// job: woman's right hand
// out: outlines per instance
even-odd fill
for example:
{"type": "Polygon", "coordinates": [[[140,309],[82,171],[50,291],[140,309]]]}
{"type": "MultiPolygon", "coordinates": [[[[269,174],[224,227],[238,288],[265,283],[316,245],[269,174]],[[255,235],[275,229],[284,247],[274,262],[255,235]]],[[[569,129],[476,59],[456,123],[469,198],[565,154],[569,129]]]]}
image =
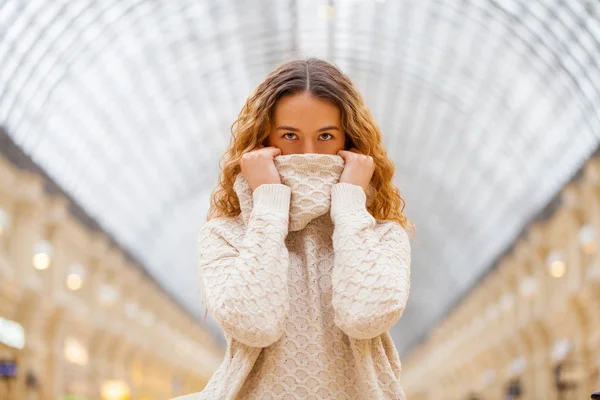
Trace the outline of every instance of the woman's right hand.
{"type": "Polygon", "coordinates": [[[257,148],[243,155],[241,159],[241,172],[248,182],[253,192],[258,186],[264,184],[281,184],[280,176],[274,164],[273,158],[281,154],[281,150],[275,146],[267,147],[260,145],[257,148]]]}

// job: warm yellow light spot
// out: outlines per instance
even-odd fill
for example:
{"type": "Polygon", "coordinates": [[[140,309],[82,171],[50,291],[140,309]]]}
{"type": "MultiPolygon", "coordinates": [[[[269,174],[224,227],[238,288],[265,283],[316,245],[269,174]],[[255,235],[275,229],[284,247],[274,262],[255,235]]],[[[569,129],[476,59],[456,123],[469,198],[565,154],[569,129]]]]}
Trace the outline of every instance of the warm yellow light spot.
{"type": "Polygon", "coordinates": [[[33,265],[35,269],[40,270],[44,270],[50,267],[50,258],[48,254],[40,253],[39,254],[35,254],[33,258],[33,265]]]}
{"type": "Polygon", "coordinates": [[[44,270],[49,268],[51,261],[52,249],[52,245],[46,240],[39,240],[35,245],[33,260],[32,262],[34,267],[38,270],[44,270]]]}
{"type": "Polygon", "coordinates": [[[103,382],[102,391],[102,400],[128,400],[130,397],[130,391],[128,386],[125,382],[116,380],[112,380],[103,382]]]}
{"type": "Polygon", "coordinates": [[[80,289],[83,285],[84,279],[86,273],[86,269],[82,265],[78,263],[73,263],[69,268],[66,279],[66,285],[70,290],[75,291],[80,289]]]}
{"type": "Polygon", "coordinates": [[[73,291],[79,290],[82,286],[83,282],[83,280],[81,276],[77,274],[69,274],[67,277],[66,284],[69,289],[73,291]]]}
{"type": "Polygon", "coordinates": [[[556,278],[560,278],[564,276],[566,272],[566,265],[563,261],[557,260],[551,263],[549,267],[551,276],[555,277],[556,278]]]}
{"type": "Polygon", "coordinates": [[[71,363],[83,366],[87,365],[88,361],[88,355],[87,351],[79,341],[70,337],[65,340],[64,355],[66,360],[71,363]]]}
{"type": "Polygon", "coordinates": [[[565,275],[566,269],[566,264],[561,253],[558,251],[553,251],[548,255],[547,262],[547,267],[549,272],[552,277],[559,278],[565,275]]]}

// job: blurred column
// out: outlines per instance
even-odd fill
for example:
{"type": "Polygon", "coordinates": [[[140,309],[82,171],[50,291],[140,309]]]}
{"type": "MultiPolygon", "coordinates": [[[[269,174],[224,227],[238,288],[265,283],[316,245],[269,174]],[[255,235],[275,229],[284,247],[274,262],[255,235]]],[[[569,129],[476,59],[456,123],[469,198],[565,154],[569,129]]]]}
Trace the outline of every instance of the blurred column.
{"type": "Polygon", "coordinates": [[[112,248],[105,237],[98,235],[92,239],[90,266],[90,278],[93,283],[92,290],[86,294],[88,304],[95,310],[96,330],[93,335],[91,344],[92,360],[92,378],[95,383],[99,396],[104,383],[112,378],[112,352],[118,335],[129,327],[124,327],[118,316],[122,313],[123,301],[123,290],[119,284],[117,271],[123,267],[123,257],[119,250],[112,248]]]}
{"type": "Polygon", "coordinates": [[[109,247],[108,239],[101,233],[96,233],[91,236],[89,248],[89,255],[85,281],[83,289],[82,298],[90,313],[90,318],[94,320],[95,327],[90,339],[89,351],[90,355],[90,376],[89,381],[96,398],[100,398],[102,383],[106,378],[104,374],[106,368],[105,361],[105,355],[106,343],[110,335],[107,328],[111,323],[105,310],[114,308],[118,300],[118,293],[116,289],[112,290],[107,281],[107,267],[105,261],[109,247]]]}
{"type": "MultiPolygon", "coordinates": [[[[581,209],[583,197],[579,188],[579,184],[569,184],[561,191],[562,207],[557,211],[548,225],[549,237],[549,251],[559,252],[560,256],[559,260],[547,264],[553,285],[548,300],[549,307],[558,312],[560,307],[564,308],[570,322],[559,320],[556,324],[568,327],[566,336],[572,340],[573,347],[569,362],[565,367],[565,372],[567,383],[577,385],[569,392],[577,398],[586,398],[593,390],[589,378],[592,364],[588,354],[589,320],[595,312],[589,313],[582,297],[583,289],[585,285],[583,278],[585,270],[582,264],[584,260],[579,238],[579,231],[582,224],[583,216],[581,209]],[[561,306],[554,305],[553,301],[561,306]]],[[[559,330],[558,326],[555,331],[559,330]]]]}
{"type": "Polygon", "coordinates": [[[65,321],[70,310],[63,308],[53,309],[54,312],[48,320],[45,330],[46,340],[47,346],[49,350],[44,363],[44,392],[45,398],[52,399],[59,398],[65,395],[65,381],[64,377],[65,371],[65,337],[67,325],[65,321]]]}
{"type": "Polygon", "coordinates": [[[127,358],[130,353],[131,349],[131,345],[125,337],[119,337],[117,342],[115,344],[115,348],[113,349],[114,357],[114,365],[113,376],[112,378],[126,383],[129,386],[131,386],[129,376],[129,364],[131,360],[127,358]]]}
{"type": "Polygon", "coordinates": [[[534,369],[535,379],[535,398],[549,400],[557,399],[553,376],[553,367],[550,356],[550,344],[548,338],[548,331],[540,324],[536,323],[532,323],[529,329],[530,338],[533,345],[532,348],[532,365],[534,369]]]}
{"type": "Polygon", "coordinates": [[[18,388],[15,399],[25,399],[29,400],[44,399],[51,399],[52,377],[51,371],[47,371],[46,360],[52,350],[49,346],[46,333],[48,317],[51,313],[52,305],[38,293],[29,290],[23,296],[19,305],[18,318],[25,331],[26,337],[26,344],[20,355],[19,362],[19,373],[16,386],[18,388]]]}
{"type": "Polygon", "coordinates": [[[524,242],[519,242],[515,250],[514,255],[507,259],[505,259],[499,267],[501,286],[500,308],[502,317],[505,341],[506,345],[509,349],[510,358],[506,368],[506,372],[503,389],[505,393],[511,381],[517,380],[520,388],[523,392],[521,396],[521,400],[537,400],[533,395],[533,377],[527,378],[526,373],[533,374],[531,366],[532,363],[530,349],[523,339],[521,335],[514,333],[519,332],[517,324],[517,309],[519,305],[516,300],[519,298],[519,279],[516,271],[519,265],[519,258],[527,256],[527,244],[524,242]]]}
{"type": "Polygon", "coordinates": [[[141,351],[137,344],[133,344],[130,349],[128,356],[129,360],[128,367],[128,380],[130,384],[130,388],[133,399],[139,399],[141,394],[141,390],[143,381],[143,375],[141,357],[141,351]]]}
{"type": "Polygon", "coordinates": [[[19,178],[15,190],[17,201],[13,215],[14,223],[9,242],[8,249],[8,253],[9,259],[16,271],[17,279],[23,286],[35,290],[40,287],[40,279],[33,267],[33,259],[36,242],[44,237],[44,230],[43,199],[42,201],[43,188],[41,179],[33,175],[24,173],[19,178]]]}
{"type": "Polygon", "coordinates": [[[146,400],[155,399],[152,391],[153,371],[152,367],[151,358],[147,352],[145,348],[141,348],[138,353],[138,357],[140,370],[141,373],[139,377],[140,378],[139,385],[136,389],[136,392],[140,400],[146,400]]]}
{"type": "MultiPolygon", "coordinates": [[[[141,329],[141,321],[144,317],[144,308],[148,302],[139,295],[143,292],[144,279],[138,268],[121,257],[118,261],[120,267],[117,281],[122,295],[122,299],[112,316],[122,329],[115,333],[115,341],[110,351],[110,371],[110,379],[116,380],[128,387],[130,391],[135,392],[132,378],[134,365],[133,357],[137,354],[137,348],[141,341],[145,342],[151,328],[141,329]]],[[[133,398],[138,398],[135,393],[133,398]]]]}
{"type": "Polygon", "coordinates": [[[112,301],[104,297],[102,292],[103,286],[106,282],[106,273],[104,264],[107,252],[109,247],[108,240],[102,233],[92,235],[89,247],[89,253],[88,266],[86,274],[86,282],[83,293],[83,298],[89,309],[97,312],[96,316],[100,316],[104,310],[102,302],[108,303],[112,301]]]}
{"type": "Polygon", "coordinates": [[[485,294],[487,306],[483,312],[487,321],[486,326],[485,339],[487,347],[483,352],[486,363],[489,367],[486,378],[489,383],[486,392],[487,396],[495,398],[503,398],[503,387],[505,380],[504,367],[508,365],[512,356],[503,339],[502,320],[501,318],[500,301],[502,294],[502,282],[496,273],[485,282],[486,287],[485,294]]]}
{"type": "Polygon", "coordinates": [[[507,258],[515,288],[515,295],[514,300],[515,308],[513,312],[514,317],[512,330],[517,332],[517,337],[524,351],[523,355],[527,361],[523,373],[524,400],[538,400],[540,395],[537,391],[536,384],[536,377],[538,373],[534,360],[534,343],[527,331],[527,327],[533,317],[533,296],[537,296],[538,282],[536,277],[532,272],[532,265],[531,258],[533,250],[532,248],[539,239],[535,235],[535,233],[529,232],[526,239],[522,240],[516,248],[514,253],[507,258]]]}
{"type": "Polygon", "coordinates": [[[110,339],[110,333],[100,325],[94,331],[90,340],[89,350],[90,358],[90,378],[96,398],[100,397],[102,387],[102,383],[109,377],[105,374],[106,368],[105,352],[108,346],[110,339]]]}
{"type": "Polygon", "coordinates": [[[45,272],[51,267],[51,247],[45,248],[47,254],[37,259],[37,266],[45,270],[39,271],[34,268],[34,255],[37,243],[42,239],[47,239],[45,229],[45,204],[43,198],[43,184],[41,178],[28,173],[20,173],[14,188],[14,192],[16,200],[13,217],[13,226],[7,248],[8,258],[15,270],[16,281],[21,285],[22,289],[20,302],[17,314],[19,320],[25,329],[26,344],[20,356],[19,363],[19,375],[15,386],[18,391],[15,398],[20,399],[26,399],[30,396],[25,391],[31,391],[30,395],[35,397],[37,393],[43,393],[46,384],[44,363],[48,350],[45,338],[45,324],[52,307],[51,300],[41,291],[42,285],[42,280],[39,272],[45,272]],[[38,378],[40,387],[34,391],[35,382],[33,377],[38,378]]]}
{"type": "Polygon", "coordinates": [[[63,198],[48,198],[46,213],[45,237],[52,245],[51,264],[47,270],[37,271],[41,279],[40,294],[44,298],[45,304],[52,304],[51,310],[48,305],[43,329],[45,346],[49,349],[44,360],[42,387],[43,397],[50,399],[58,398],[64,394],[63,364],[64,352],[64,315],[69,305],[65,295],[65,269],[68,261],[69,241],[69,233],[65,223],[68,204],[63,198]]]}
{"type": "Polygon", "coordinates": [[[15,221],[15,210],[18,200],[14,197],[19,194],[14,192],[14,188],[18,181],[18,175],[12,166],[0,158],[0,283],[4,288],[11,292],[15,291],[17,287],[16,282],[16,269],[13,264],[9,262],[8,247],[11,239],[14,233],[15,221]]]}
{"type": "Polygon", "coordinates": [[[68,202],[63,198],[55,197],[48,200],[46,219],[46,224],[47,238],[52,245],[52,263],[48,273],[43,275],[42,284],[42,290],[49,296],[59,302],[64,302],[66,269],[69,262],[68,253],[70,249],[70,233],[68,229],[66,218],[68,211],[68,202]]]}
{"type": "Polygon", "coordinates": [[[584,175],[581,186],[581,198],[584,215],[583,224],[578,235],[580,245],[582,261],[582,273],[585,284],[580,297],[584,308],[589,311],[588,318],[589,335],[587,339],[590,363],[590,380],[593,390],[598,390],[600,386],[600,317],[597,312],[600,308],[600,192],[600,159],[596,158],[589,161],[584,168],[584,175]]]}

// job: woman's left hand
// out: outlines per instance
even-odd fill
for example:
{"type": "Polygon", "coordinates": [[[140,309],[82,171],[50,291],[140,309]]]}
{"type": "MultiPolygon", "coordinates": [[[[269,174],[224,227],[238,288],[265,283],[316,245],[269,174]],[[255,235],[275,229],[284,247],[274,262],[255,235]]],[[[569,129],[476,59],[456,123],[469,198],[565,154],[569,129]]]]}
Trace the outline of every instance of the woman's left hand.
{"type": "Polygon", "coordinates": [[[362,187],[365,193],[367,189],[374,172],[375,168],[374,162],[372,157],[367,155],[361,154],[355,147],[349,150],[351,151],[339,150],[338,153],[345,161],[345,165],[339,182],[354,184],[362,187]]]}

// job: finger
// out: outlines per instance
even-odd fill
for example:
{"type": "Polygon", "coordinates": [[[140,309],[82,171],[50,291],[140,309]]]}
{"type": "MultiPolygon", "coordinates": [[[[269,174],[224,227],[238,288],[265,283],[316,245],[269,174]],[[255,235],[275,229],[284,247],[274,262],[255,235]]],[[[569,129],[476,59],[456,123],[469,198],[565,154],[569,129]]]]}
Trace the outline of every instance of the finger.
{"type": "Polygon", "coordinates": [[[274,157],[280,154],[282,150],[276,147],[268,147],[264,150],[272,157],[274,157]]]}

